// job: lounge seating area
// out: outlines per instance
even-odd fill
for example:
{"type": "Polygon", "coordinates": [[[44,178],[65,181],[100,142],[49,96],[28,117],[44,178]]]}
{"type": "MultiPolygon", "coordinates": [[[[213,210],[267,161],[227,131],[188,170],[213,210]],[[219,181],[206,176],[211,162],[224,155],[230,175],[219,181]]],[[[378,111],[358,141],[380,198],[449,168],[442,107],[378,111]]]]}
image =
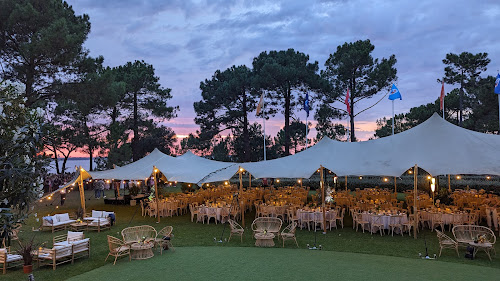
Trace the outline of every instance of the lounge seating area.
{"type": "Polygon", "coordinates": [[[52,267],[54,271],[58,265],[70,262],[74,263],[75,259],[83,257],[90,257],[90,238],[84,238],[83,232],[72,232],[70,231],[66,234],[60,235],[53,237],[53,248],[40,248],[37,250],[36,257],[38,263],[38,267],[45,265],[53,266],[52,267]]]}
{"type": "Polygon", "coordinates": [[[68,213],[64,213],[60,214],[57,214],[50,216],[43,217],[42,220],[41,230],[45,230],[48,229],[52,231],[53,232],[60,230],[66,230],[70,225],[71,224],[76,222],[76,218],[72,218],[68,213]]]}
{"type": "Polygon", "coordinates": [[[23,261],[22,256],[14,252],[12,252],[10,247],[5,247],[7,248],[0,248],[0,265],[2,269],[2,274],[6,274],[8,268],[16,267],[17,266],[22,265],[23,261]]]}

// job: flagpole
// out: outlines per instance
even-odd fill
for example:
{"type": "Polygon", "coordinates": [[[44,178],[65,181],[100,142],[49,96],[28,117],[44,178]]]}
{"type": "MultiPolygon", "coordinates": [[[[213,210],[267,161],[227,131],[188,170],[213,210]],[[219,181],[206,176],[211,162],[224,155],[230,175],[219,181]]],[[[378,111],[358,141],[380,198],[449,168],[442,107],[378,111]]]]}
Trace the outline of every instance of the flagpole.
{"type": "Polygon", "coordinates": [[[264,161],[268,160],[266,158],[266,139],[265,122],[265,102],[263,99],[263,133],[264,139],[263,137],[264,153],[264,161]]]}
{"type": "Polygon", "coordinates": [[[394,100],[392,100],[392,135],[394,135],[394,117],[395,119],[394,112],[394,100]]]}
{"type": "Polygon", "coordinates": [[[306,137],[305,135],[306,139],[306,145],[305,149],[309,148],[308,147],[308,117],[306,113],[306,137]]]}

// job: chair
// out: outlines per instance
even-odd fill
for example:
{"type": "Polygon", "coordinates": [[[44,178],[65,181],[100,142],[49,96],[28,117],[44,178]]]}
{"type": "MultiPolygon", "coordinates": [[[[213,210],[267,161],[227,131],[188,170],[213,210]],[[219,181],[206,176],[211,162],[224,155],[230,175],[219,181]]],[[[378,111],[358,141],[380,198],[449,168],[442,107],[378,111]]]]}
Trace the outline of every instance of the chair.
{"type": "Polygon", "coordinates": [[[244,233],[244,228],[235,221],[231,219],[228,219],[228,221],[230,225],[230,235],[228,241],[229,242],[233,234],[235,235],[239,235],[241,239],[241,243],[242,241],[242,237],[244,233]]]}
{"type": "Polygon", "coordinates": [[[392,215],[394,216],[390,216],[390,221],[389,226],[391,229],[392,237],[395,229],[399,229],[401,233],[402,237],[403,235],[403,227],[401,222],[403,216],[399,215],[392,215]]]}
{"type": "Polygon", "coordinates": [[[451,249],[455,249],[456,252],[458,257],[460,257],[458,250],[458,243],[454,240],[442,232],[436,229],[437,236],[439,241],[440,248],[439,257],[441,256],[442,250],[443,249],[447,248],[451,249]]]}
{"type": "Polygon", "coordinates": [[[200,221],[204,224],[205,220],[206,217],[207,219],[207,208],[203,206],[199,206],[195,208],[199,209],[198,210],[197,217],[197,222],[201,222],[200,221]]]}
{"type": "Polygon", "coordinates": [[[44,248],[38,249],[37,254],[38,267],[45,264],[51,265],[55,271],[57,265],[69,262],[73,263],[74,259],[73,254],[73,247],[71,244],[66,246],[56,246],[51,249],[44,248]]]}
{"type": "Polygon", "coordinates": [[[213,218],[216,224],[217,224],[217,208],[213,207],[208,207],[207,210],[207,224],[209,224],[211,218],[213,218]]]}
{"type": "Polygon", "coordinates": [[[130,246],[125,244],[123,241],[117,238],[108,235],[107,237],[109,249],[109,253],[105,260],[105,263],[110,255],[115,257],[115,259],[113,264],[114,266],[118,257],[129,255],[129,262],[131,259],[130,250],[130,246]]]}
{"type": "MultiPolygon", "coordinates": [[[[406,230],[409,234],[410,237],[411,235],[411,230],[414,224],[415,220],[415,215],[411,214],[408,217],[408,221],[403,223],[402,224],[402,232],[406,232],[406,230]]],[[[418,228],[417,229],[418,231],[418,228]]]]}
{"type": "Polygon", "coordinates": [[[230,217],[230,212],[228,207],[222,207],[220,213],[220,217],[221,223],[225,223],[230,217]]]}
{"type": "Polygon", "coordinates": [[[384,225],[382,222],[382,216],[380,215],[375,215],[372,217],[372,221],[370,229],[371,234],[375,233],[379,230],[381,237],[384,233],[384,225]]]}
{"type": "Polygon", "coordinates": [[[111,224],[109,220],[109,218],[104,219],[104,218],[100,219],[94,220],[92,222],[88,223],[88,230],[95,230],[98,232],[100,232],[102,230],[109,229],[111,228],[111,224]]]}
{"type": "Polygon", "coordinates": [[[283,241],[283,246],[284,248],[285,240],[294,240],[298,248],[299,246],[296,239],[295,233],[297,224],[296,222],[293,222],[287,226],[281,233],[281,237],[283,241]]]}
{"type": "Polygon", "coordinates": [[[344,208],[342,208],[340,212],[340,215],[338,211],[337,212],[336,221],[338,221],[341,225],[343,229],[344,227],[344,226],[343,222],[346,209],[344,208]]]}
{"type": "Polygon", "coordinates": [[[3,274],[7,274],[6,273],[7,268],[9,268],[17,266],[22,264],[23,263],[23,259],[21,255],[11,253],[10,247],[6,247],[8,248],[0,248],[0,264],[2,267],[3,274]]]}
{"type": "Polygon", "coordinates": [[[158,232],[156,237],[155,240],[155,246],[159,246],[161,255],[164,248],[168,249],[172,249],[172,251],[176,251],[171,242],[173,235],[172,233],[174,227],[170,226],[166,226],[158,232]]]}
{"type": "Polygon", "coordinates": [[[435,214],[431,214],[432,218],[431,225],[431,231],[433,231],[434,230],[436,226],[440,226],[442,231],[444,231],[444,227],[443,214],[441,213],[433,213],[435,214]]]}
{"type": "Polygon", "coordinates": [[[189,204],[189,208],[191,215],[191,221],[193,222],[195,214],[197,217],[199,213],[199,211],[193,204],[189,204]]]}
{"type": "Polygon", "coordinates": [[[370,222],[362,219],[362,213],[354,213],[354,217],[356,218],[356,233],[358,230],[358,228],[360,225],[364,234],[365,226],[369,228],[370,226],[370,222]]]}

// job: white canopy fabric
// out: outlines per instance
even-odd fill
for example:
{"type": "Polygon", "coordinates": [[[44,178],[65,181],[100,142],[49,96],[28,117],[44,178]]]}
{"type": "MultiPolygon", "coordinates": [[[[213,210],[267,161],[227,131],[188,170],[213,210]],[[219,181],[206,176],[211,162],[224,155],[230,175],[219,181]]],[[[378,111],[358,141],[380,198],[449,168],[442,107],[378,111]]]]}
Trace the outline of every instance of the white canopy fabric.
{"type": "Polygon", "coordinates": [[[175,157],[170,156],[163,153],[157,149],[154,149],[151,153],[144,157],[134,162],[124,166],[113,169],[102,171],[88,171],[88,173],[92,178],[97,179],[105,179],[128,180],[144,180],[148,178],[153,172],[153,167],[161,163],[166,166],[170,163],[174,162],[175,157]]]}
{"type": "Polygon", "coordinates": [[[238,164],[211,160],[198,156],[189,151],[181,156],[177,157],[170,163],[160,161],[156,166],[166,177],[170,181],[175,181],[202,184],[206,182],[211,182],[227,180],[231,178],[238,170],[239,168],[238,164]]]}
{"type": "Polygon", "coordinates": [[[257,178],[309,178],[316,170],[322,166],[341,176],[348,175],[374,175],[399,176],[415,164],[435,176],[449,174],[481,174],[500,175],[500,136],[475,132],[454,125],[435,115],[416,127],[393,136],[362,142],[338,142],[325,137],[315,145],[297,154],[273,160],[247,163],[232,163],[216,161],[197,156],[190,152],[178,157],[167,156],[156,149],[147,156],[133,163],[115,169],[99,172],[87,172],[94,178],[129,180],[140,180],[150,176],[155,165],[170,181],[176,181],[202,184],[208,182],[222,181],[231,178],[238,170],[240,166],[257,178]]]}

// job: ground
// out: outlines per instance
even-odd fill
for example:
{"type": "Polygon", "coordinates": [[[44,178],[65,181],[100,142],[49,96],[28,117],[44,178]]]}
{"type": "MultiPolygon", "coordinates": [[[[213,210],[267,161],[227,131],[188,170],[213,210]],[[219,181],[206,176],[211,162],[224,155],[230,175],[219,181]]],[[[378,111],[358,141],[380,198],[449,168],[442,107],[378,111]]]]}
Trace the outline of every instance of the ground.
{"type": "MultiPolygon", "coordinates": [[[[170,218],[162,218],[158,225],[155,218],[142,217],[140,207],[104,205],[102,200],[93,199],[92,192],[87,192],[87,209],[115,211],[117,216],[117,223],[112,229],[101,232],[85,232],[91,241],[91,257],[76,260],[74,264],[63,264],[54,271],[48,266],[33,269],[36,280],[66,280],[73,277],[77,280],[136,280],[140,278],[154,280],[162,276],[177,277],[173,280],[226,279],[286,279],[291,280],[306,279],[318,279],[326,276],[337,276],[347,280],[357,280],[369,277],[373,280],[390,279],[418,280],[422,279],[433,280],[467,279],[478,280],[500,280],[500,264],[496,258],[491,263],[483,253],[479,253],[476,259],[471,261],[464,258],[463,250],[458,258],[453,250],[444,250],[442,257],[438,261],[420,260],[419,253],[425,254],[425,241],[431,256],[440,250],[435,232],[421,231],[418,239],[408,236],[372,235],[353,230],[350,216],[345,218],[346,224],[344,229],[329,231],[325,234],[304,230],[297,230],[298,250],[292,242],[287,242],[284,249],[280,249],[281,241],[275,248],[265,249],[255,248],[253,239],[250,233],[250,226],[255,215],[252,211],[246,215],[246,230],[242,244],[238,237],[230,242],[218,243],[224,230],[223,241],[227,240],[229,227],[223,225],[192,223],[189,214],[170,218]],[[148,224],[159,230],[168,224],[174,227],[174,237],[172,241],[176,248],[175,252],[169,251],[162,256],[155,252],[155,258],[143,261],[120,259],[114,267],[112,261],[104,262],[108,252],[107,235],[121,237],[120,232],[124,227],[148,224]],[[307,244],[313,245],[316,241],[317,246],[322,245],[323,251],[306,250],[307,244]]],[[[41,223],[36,221],[35,214],[39,219],[48,213],[74,212],[79,204],[78,192],[70,192],[64,206],[56,209],[56,202],[43,202],[36,207],[20,233],[21,239],[28,239],[34,235],[36,241],[52,245],[52,236],[65,233],[61,231],[56,233],[32,231],[32,227],[36,227],[41,223]]],[[[8,270],[6,275],[1,276],[1,280],[22,280],[26,278],[19,267],[8,270]]]]}

